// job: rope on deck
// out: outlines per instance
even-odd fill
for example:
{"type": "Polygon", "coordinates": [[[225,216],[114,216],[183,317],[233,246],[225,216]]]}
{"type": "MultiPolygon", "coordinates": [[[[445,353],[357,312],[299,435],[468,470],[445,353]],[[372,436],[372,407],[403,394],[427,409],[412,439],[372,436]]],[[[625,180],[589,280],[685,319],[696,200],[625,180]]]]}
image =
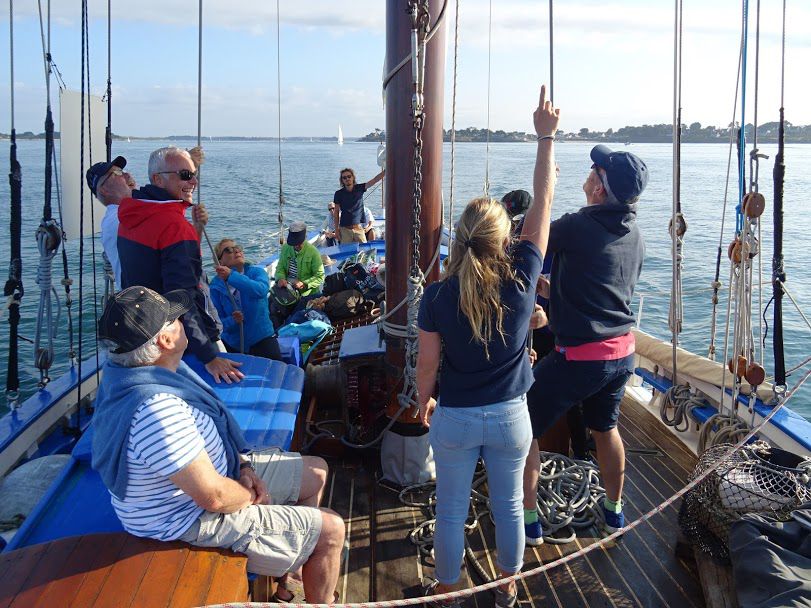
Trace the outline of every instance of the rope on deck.
{"type": "Polygon", "coordinates": [[[437,602],[461,599],[471,596],[479,592],[496,588],[510,582],[534,577],[553,568],[567,563],[611,543],[661,512],[699,484],[712,473],[732,454],[741,448],[765,426],[786,404],[811,375],[809,369],[791,390],[786,393],[785,399],[770,412],[757,427],[753,428],[745,437],[730,449],[726,455],[672,496],[631,523],[600,540],[573,553],[532,569],[467,589],[436,595],[372,602],[367,602],[324,604],[287,603],[237,602],[210,605],[205,608],[394,608],[405,606],[413,606],[429,602],[437,602]]]}

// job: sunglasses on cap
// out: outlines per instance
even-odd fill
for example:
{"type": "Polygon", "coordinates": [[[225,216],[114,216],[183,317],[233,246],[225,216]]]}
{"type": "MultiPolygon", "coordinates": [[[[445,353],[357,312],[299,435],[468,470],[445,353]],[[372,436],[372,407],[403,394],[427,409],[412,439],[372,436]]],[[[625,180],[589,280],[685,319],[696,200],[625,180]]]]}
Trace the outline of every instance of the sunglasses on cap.
{"type": "Polygon", "coordinates": [[[121,168],[114,166],[102,179],[97,186],[97,190],[101,188],[101,187],[107,180],[113,176],[123,176],[125,172],[121,168]]]}
{"type": "Polygon", "coordinates": [[[168,171],[158,172],[158,174],[176,174],[180,180],[185,181],[189,181],[193,179],[197,176],[197,171],[193,171],[186,169],[182,169],[175,171],[168,171]]]}
{"type": "Polygon", "coordinates": [[[238,245],[233,245],[235,246],[224,247],[219,256],[221,259],[223,255],[228,254],[234,253],[243,252],[243,248],[238,245]]]}

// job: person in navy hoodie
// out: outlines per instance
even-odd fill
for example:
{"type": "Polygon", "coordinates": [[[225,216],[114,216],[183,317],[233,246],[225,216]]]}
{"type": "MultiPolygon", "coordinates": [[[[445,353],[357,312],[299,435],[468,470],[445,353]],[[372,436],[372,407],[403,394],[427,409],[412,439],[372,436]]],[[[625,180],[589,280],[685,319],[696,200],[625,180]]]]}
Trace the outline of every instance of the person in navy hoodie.
{"type": "Polygon", "coordinates": [[[196,166],[188,151],[175,147],[165,147],[154,151],[150,156],[148,166],[150,184],[132,192],[132,198],[123,199],[119,208],[118,252],[121,264],[121,289],[140,284],[162,294],[177,289],[185,289],[195,305],[181,318],[190,344],[188,350],[200,359],[206,369],[218,383],[223,380],[228,383],[241,380],[244,376],[237,368],[242,364],[218,356],[219,329],[216,320],[208,311],[207,285],[204,278],[199,238],[208,215],[198,212],[194,214],[196,229],[185,219],[185,210],[192,205],[197,179],[196,166]]]}
{"type": "MultiPolygon", "coordinates": [[[[451,591],[458,585],[464,546],[464,525],[468,514],[471,480],[480,456],[487,469],[491,511],[496,525],[497,565],[503,577],[517,573],[523,565],[524,543],[522,474],[532,437],[525,395],[533,380],[526,343],[535,304],[535,292],[546,249],[555,179],[553,144],[560,115],[545,98],[543,86],[534,119],[538,142],[534,178],[535,204],[528,210],[519,242],[511,249],[511,222],[503,206],[496,199],[480,198],[469,202],[457,225],[451,260],[444,279],[426,287],[418,313],[419,347],[417,366],[417,390],[422,424],[427,425],[436,465],[437,486],[436,523],[434,543],[436,566],[435,593],[451,591]],[[433,399],[439,370],[439,400],[433,399]]],[[[499,608],[517,607],[517,591],[514,581],[495,588],[495,605],[499,608]]]]}
{"type": "Polygon", "coordinates": [[[220,240],[215,249],[220,264],[216,268],[217,277],[211,282],[211,297],[223,324],[222,338],[228,352],[240,352],[240,326],[242,326],[244,353],[281,361],[280,350],[273,325],[270,319],[268,301],[269,279],[265,270],[259,266],[245,262],[244,250],[232,238],[220,240]],[[233,295],[233,303],[229,292],[233,295]]]}
{"type": "MultiPolygon", "coordinates": [[[[582,402],[584,422],[591,429],[606,495],[603,505],[604,527],[609,533],[625,526],[621,500],[624,477],[625,455],[617,424],[625,384],[633,372],[634,354],[634,337],[630,330],[636,320],[630,307],[635,285],[641,272],[644,255],[644,242],[636,222],[637,201],[647,185],[648,171],[644,162],[634,154],[614,151],[600,144],[589,153],[593,164],[583,187],[587,204],[576,213],[565,214],[550,225],[548,253],[555,257],[551,269],[549,293],[549,327],[555,338],[555,348],[535,366],[535,381],[527,396],[534,437],[540,437],[575,404],[582,402]]],[[[527,460],[526,487],[534,489],[537,485],[540,463],[538,448],[534,443],[527,460]]]]}

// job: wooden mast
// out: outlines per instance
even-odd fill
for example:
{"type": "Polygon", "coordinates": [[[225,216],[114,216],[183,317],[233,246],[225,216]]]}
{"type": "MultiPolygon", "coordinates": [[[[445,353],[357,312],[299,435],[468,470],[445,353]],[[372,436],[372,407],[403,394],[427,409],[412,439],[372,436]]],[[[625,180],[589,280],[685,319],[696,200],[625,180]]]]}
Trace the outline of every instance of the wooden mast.
{"type": "MultiPolygon", "coordinates": [[[[386,213],[386,298],[389,310],[406,298],[411,257],[414,196],[414,131],[412,106],[413,84],[411,63],[407,62],[389,81],[386,88],[386,188],[384,197],[386,213]]],[[[420,221],[420,266],[424,273],[441,239],[442,191],[442,149],[444,96],[445,30],[444,19],[437,24],[443,2],[433,0],[430,4],[430,24],[438,29],[427,43],[424,84],[424,106],[425,118],[422,134],[422,191],[420,221]]],[[[411,22],[408,0],[387,0],[386,23],[386,63],[389,72],[411,53],[411,22]]],[[[404,366],[404,339],[388,337],[386,356],[388,384],[392,387],[397,384],[404,366]]],[[[407,307],[404,303],[389,320],[393,324],[406,325],[407,307]]],[[[438,261],[426,277],[428,284],[439,277],[438,261]]],[[[399,408],[395,397],[390,407],[394,414],[399,408]]],[[[411,422],[418,421],[407,413],[401,419],[411,422]]]]}

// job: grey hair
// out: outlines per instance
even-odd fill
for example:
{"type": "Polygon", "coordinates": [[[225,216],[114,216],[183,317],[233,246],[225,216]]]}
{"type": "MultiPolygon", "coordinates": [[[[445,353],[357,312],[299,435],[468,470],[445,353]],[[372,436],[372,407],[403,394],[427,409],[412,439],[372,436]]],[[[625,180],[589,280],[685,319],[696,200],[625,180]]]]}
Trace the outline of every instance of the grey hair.
{"type": "Polygon", "coordinates": [[[191,160],[191,156],[187,150],[173,146],[168,146],[153,151],[150,155],[148,163],[148,176],[151,183],[154,175],[166,170],[166,158],[175,155],[183,156],[191,160]]]}
{"type": "Polygon", "coordinates": [[[130,368],[154,365],[161,356],[161,350],[157,343],[160,336],[174,325],[174,321],[166,323],[156,335],[144,344],[137,348],[131,351],[123,353],[114,353],[113,350],[117,347],[113,342],[104,340],[105,345],[109,350],[109,360],[117,365],[130,368]]]}

